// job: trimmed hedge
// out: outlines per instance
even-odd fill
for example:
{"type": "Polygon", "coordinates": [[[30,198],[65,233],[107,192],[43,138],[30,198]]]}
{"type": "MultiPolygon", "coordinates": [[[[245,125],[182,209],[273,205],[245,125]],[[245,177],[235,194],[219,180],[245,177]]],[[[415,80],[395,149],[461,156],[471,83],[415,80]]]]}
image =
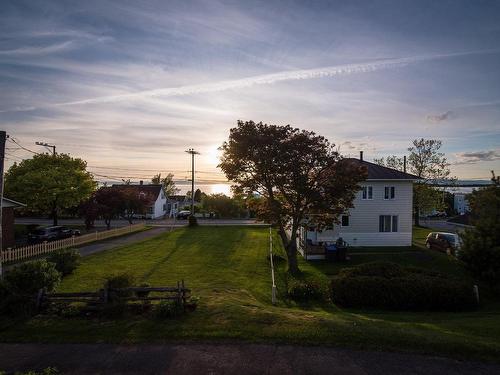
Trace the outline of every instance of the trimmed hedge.
{"type": "Polygon", "coordinates": [[[341,270],[338,275],[332,278],[331,285],[331,296],[334,303],[344,307],[418,311],[422,310],[453,311],[468,310],[477,307],[472,285],[436,272],[410,267],[402,267],[394,263],[378,262],[374,263],[368,263],[358,266],[341,270]]]}

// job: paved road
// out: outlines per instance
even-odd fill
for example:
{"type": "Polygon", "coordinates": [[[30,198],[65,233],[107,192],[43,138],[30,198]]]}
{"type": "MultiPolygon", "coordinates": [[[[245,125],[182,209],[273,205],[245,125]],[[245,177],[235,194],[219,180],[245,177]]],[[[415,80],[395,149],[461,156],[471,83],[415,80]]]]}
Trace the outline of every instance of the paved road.
{"type": "MultiPolygon", "coordinates": [[[[261,225],[253,219],[204,219],[200,218],[198,221],[200,225],[261,225]]],[[[157,219],[153,220],[146,220],[147,225],[160,226],[182,226],[187,224],[187,220],[161,219],[157,219]]],[[[15,218],[15,224],[30,224],[45,225],[52,225],[52,220],[41,218],[15,218]]],[[[59,219],[59,225],[84,225],[83,220],[77,218],[75,219],[59,219]]],[[[128,221],[124,220],[113,220],[111,223],[113,227],[120,227],[129,225],[128,221]]],[[[98,227],[105,227],[105,223],[101,220],[97,220],[94,224],[98,227]]]]}
{"type": "Polygon", "coordinates": [[[435,374],[472,374],[476,375],[500,373],[500,365],[496,365],[457,361],[450,359],[409,354],[347,350],[324,347],[303,347],[299,346],[237,343],[221,344],[188,343],[188,344],[142,345],[85,344],[0,344],[0,369],[8,372],[34,370],[39,370],[50,366],[55,367],[63,374],[236,374],[240,375],[251,374],[378,374],[382,375],[403,374],[407,375],[422,374],[426,375],[435,374]]]}

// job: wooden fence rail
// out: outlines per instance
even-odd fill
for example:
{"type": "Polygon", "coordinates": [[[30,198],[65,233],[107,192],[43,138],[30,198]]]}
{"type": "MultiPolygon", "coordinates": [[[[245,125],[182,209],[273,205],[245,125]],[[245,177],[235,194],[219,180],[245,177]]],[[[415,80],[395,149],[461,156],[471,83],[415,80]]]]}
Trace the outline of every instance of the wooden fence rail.
{"type": "Polygon", "coordinates": [[[118,288],[104,288],[94,292],[80,292],[58,293],[47,293],[42,289],[37,293],[36,300],[37,311],[51,303],[56,303],[60,302],[69,303],[81,302],[90,304],[96,306],[102,306],[111,302],[110,295],[113,295],[121,301],[148,301],[177,300],[185,308],[186,301],[190,294],[190,289],[186,288],[182,279],[182,282],[178,282],[176,287],[140,287],[118,288]],[[149,296],[152,292],[157,293],[164,293],[163,295],[149,296]]]}
{"type": "Polygon", "coordinates": [[[30,258],[38,256],[58,250],[77,246],[88,243],[113,237],[140,230],[145,227],[145,223],[144,222],[136,224],[121,227],[99,232],[91,233],[83,235],[49,242],[45,242],[16,248],[10,248],[0,251],[0,262],[11,262],[30,258]]]}

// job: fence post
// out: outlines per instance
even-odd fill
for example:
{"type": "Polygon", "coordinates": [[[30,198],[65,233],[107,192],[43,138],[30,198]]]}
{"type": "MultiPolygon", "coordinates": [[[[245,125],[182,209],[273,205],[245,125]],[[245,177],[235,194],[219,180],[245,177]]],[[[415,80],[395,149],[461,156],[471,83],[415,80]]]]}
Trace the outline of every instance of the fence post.
{"type": "Polygon", "coordinates": [[[45,241],[43,243],[43,253],[46,253],[47,251],[47,247],[48,243],[49,242],[45,241]]]}
{"type": "Polygon", "coordinates": [[[479,292],[478,285],[474,285],[473,288],[473,292],[476,299],[478,306],[480,301],[479,295],[479,292]]]}
{"type": "Polygon", "coordinates": [[[271,268],[272,286],[272,304],[275,305],[276,303],[276,289],[274,271],[273,253],[272,248],[273,248],[272,235],[272,228],[270,225],[269,230],[269,237],[270,243],[269,247],[270,259],[271,268]]]}
{"type": "Polygon", "coordinates": [[[42,288],[43,289],[39,289],[36,300],[36,311],[39,312],[43,301],[44,293],[44,289],[42,288]]]}

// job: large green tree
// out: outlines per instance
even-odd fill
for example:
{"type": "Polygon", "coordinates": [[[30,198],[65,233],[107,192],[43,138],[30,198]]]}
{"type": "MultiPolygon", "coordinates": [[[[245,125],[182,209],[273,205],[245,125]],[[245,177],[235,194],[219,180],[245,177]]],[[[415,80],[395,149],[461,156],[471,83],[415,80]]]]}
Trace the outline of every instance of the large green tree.
{"type": "Polygon", "coordinates": [[[95,189],[96,184],[91,173],[86,170],[86,162],[78,158],[73,158],[66,154],[49,155],[45,153],[36,155],[31,159],[26,159],[19,163],[15,163],[8,171],[5,176],[5,194],[11,198],[27,204],[28,209],[43,214],[50,214],[53,220],[53,224],[57,225],[59,212],[62,210],[77,207],[81,202],[89,197],[95,189]]]}
{"type": "Polygon", "coordinates": [[[493,176],[493,185],[472,192],[468,197],[471,213],[471,219],[474,227],[466,230],[461,233],[463,244],[460,254],[460,258],[464,261],[473,274],[478,277],[487,282],[500,293],[500,182],[493,176]]]}
{"type": "MultiPolygon", "coordinates": [[[[411,145],[408,149],[409,153],[407,170],[420,178],[413,184],[413,205],[415,225],[420,225],[420,213],[434,209],[445,209],[445,198],[445,191],[434,184],[445,181],[451,183],[456,180],[451,177],[450,166],[444,154],[440,151],[442,144],[441,140],[425,139],[422,138],[413,140],[411,145]]],[[[395,169],[400,170],[404,170],[404,159],[395,155],[391,155],[386,158],[374,159],[375,163],[395,169]]]]}
{"type": "Polygon", "coordinates": [[[202,199],[202,207],[207,211],[216,213],[218,217],[225,218],[238,218],[243,216],[247,213],[244,205],[242,201],[225,195],[225,194],[218,193],[216,194],[212,194],[204,195],[202,199]]]}
{"type": "Polygon", "coordinates": [[[299,270],[297,260],[297,241],[298,229],[305,219],[312,219],[319,224],[338,222],[338,216],[350,208],[356,192],[359,188],[358,183],[366,178],[366,170],[358,164],[343,160],[327,139],[312,132],[287,126],[270,125],[259,123],[238,121],[237,127],[230,130],[229,139],[220,147],[223,152],[219,167],[223,170],[229,180],[233,182],[236,192],[248,194],[259,193],[265,200],[260,214],[276,226],[287,253],[289,271],[296,274],[299,270]]]}

